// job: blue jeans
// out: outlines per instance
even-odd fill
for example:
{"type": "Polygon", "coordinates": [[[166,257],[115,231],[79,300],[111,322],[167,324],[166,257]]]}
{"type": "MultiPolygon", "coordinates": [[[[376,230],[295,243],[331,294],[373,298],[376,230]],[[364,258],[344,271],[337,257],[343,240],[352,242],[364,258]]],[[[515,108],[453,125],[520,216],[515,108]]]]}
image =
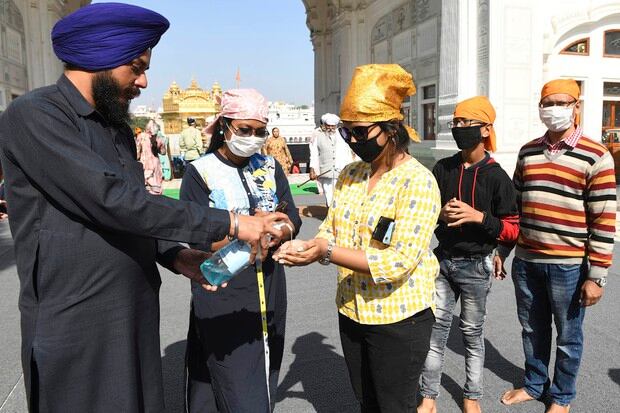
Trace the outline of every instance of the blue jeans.
{"type": "Polygon", "coordinates": [[[486,306],[487,296],[491,288],[493,269],[493,254],[487,256],[472,258],[447,258],[439,256],[440,262],[440,272],[436,280],[436,322],[433,327],[429,352],[423,369],[420,390],[421,395],[426,398],[434,399],[438,396],[443,365],[445,349],[451,326],[454,308],[459,298],[461,298],[461,310],[459,326],[462,333],[465,350],[465,358],[466,380],[463,393],[465,398],[472,399],[480,399],[483,394],[483,373],[485,353],[483,330],[483,326],[486,316],[486,306]]]}
{"type": "Polygon", "coordinates": [[[554,403],[562,406],[569,405],[576,395],[576,379],[581,359],[583,347],[583,332],[582,327],[585,311],[579,302],[581,286],[587,274],[587,264],[549,264],[530,262],[515,258],[512,267],[512,276],[515,287],[518,315],[522,328],[522,338],[525,357],[525,391],[534,398],[538,399],[547,393],[554,403]],[[551,352],[552,334],[552,318],[557,330],[556,344],[557,346],[553,382],[551,385],[548,370],[551,352]]]}

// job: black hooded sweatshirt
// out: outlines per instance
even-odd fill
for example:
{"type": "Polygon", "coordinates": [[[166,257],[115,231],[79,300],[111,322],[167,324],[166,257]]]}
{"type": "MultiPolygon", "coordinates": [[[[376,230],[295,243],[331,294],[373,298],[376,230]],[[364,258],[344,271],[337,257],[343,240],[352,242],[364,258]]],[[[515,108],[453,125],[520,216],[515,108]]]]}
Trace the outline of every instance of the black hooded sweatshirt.
{"type": "Polygon", "coordinates": [[[474,223],[468,223],[458,227],[449,228],[444,221],[439,220],[435,233],[440,243],[436,252],[455,257],[466,257],[489,254],[496,248],[499,242],[511,247],[516,241],[519,230],[516,194],[512,181],[506,173],[494,159],[486,152],[483,160],[466,168],[463,163],[461,152],[457,152],[454,156],[440,160],[433,169],[433,173],[438,183],[441,195],[441,203],[443,207],[450,199],[455,198],[470,205],[475,209],[486,213],[482,224],[474,223]]]}

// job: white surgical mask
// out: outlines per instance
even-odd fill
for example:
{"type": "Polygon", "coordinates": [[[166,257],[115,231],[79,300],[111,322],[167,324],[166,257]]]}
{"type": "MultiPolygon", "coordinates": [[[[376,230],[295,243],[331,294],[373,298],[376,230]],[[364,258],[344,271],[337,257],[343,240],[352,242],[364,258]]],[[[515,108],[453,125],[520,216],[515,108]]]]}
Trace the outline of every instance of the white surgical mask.
{"type": "Polygon", "coordinates": [[[560,132],[568,129],[574,124],[574,118],[573,113],[574,105],[567,106],[569,107],[558,106],[554,106],[539,108],[539,116],[541,120],[551,132],[560,132]]]}
{"type": "Polygon", "coordinates": [[[225,141],[227,145],[231,152],[237,156],[247,158],[260,151],[265,142],[268,137],[262,138],[254,136],[247,137],[243,137],[236,135],[233,133],[230,139],[225,141]]]}

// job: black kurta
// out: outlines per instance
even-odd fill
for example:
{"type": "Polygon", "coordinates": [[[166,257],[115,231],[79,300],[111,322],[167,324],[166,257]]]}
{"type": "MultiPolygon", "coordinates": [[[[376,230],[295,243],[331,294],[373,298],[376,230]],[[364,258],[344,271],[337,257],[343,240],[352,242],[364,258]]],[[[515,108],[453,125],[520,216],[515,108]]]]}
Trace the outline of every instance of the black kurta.
{"type": "Polygon", "coordinates": [[[136,160],[135,147],[130,127],[116,129],[106,123],[66,77],[62,76],[55,85],[35,90],[15,100],[0,118],[0,158],[6,177],[11,227],[21,288],[19,301],[22,335],[22,360],[30,411],[47,412],[164,412],[160,352],[158,291],[161,282],[155,261],[169,268],[180,246],[170,240],[197,243],[226,236],[230,225],[228,213],[191,203],[150,195],[145,191],[141,166],[136,160]]]}

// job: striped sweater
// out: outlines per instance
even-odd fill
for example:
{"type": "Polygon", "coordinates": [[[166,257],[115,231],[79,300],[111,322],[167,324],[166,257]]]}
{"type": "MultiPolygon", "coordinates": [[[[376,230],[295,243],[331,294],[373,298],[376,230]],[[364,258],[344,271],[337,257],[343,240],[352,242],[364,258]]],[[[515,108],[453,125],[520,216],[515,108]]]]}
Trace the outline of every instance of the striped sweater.
{"type": "Polygon", "coordinates": [[[582,136],[574,148],[566,147],[552,155],[543,139],[536,139],[523,146],[519,154],[514,179],[521,219],[521,227],[515,255],[523,260],[550,263],[579,264],[587,255],[590,265],[589,278],[600,278],[606,276],[608,268],[611,264],[615,233],[616,201],[616,184],[613,158],[604,146],[582,136]]]}

